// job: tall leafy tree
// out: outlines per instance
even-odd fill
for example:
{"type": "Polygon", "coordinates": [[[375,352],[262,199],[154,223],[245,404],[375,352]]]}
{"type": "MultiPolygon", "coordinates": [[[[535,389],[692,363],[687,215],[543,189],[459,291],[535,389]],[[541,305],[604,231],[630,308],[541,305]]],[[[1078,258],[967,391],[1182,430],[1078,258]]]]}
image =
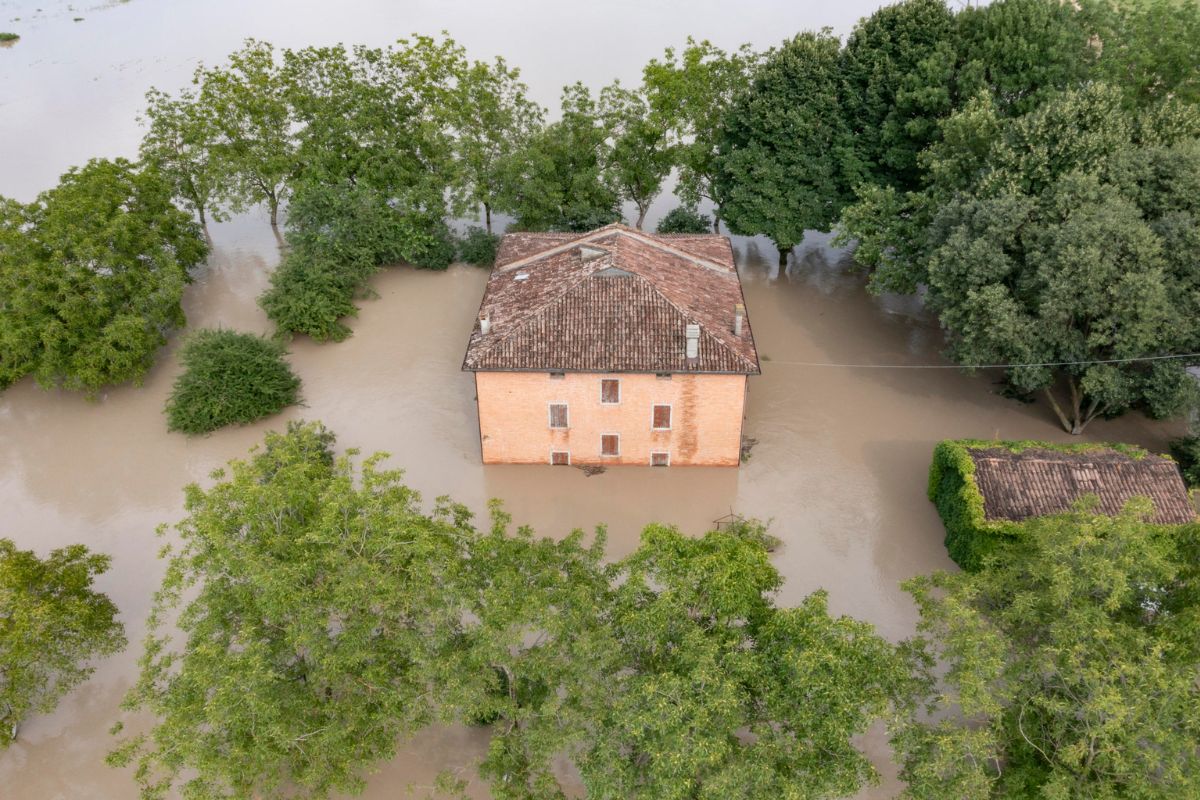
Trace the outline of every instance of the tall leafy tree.
{"type": "Polygon", "coordinates": [[[248,39],[242,48],[230,55],[225,65],[213,68],[198,67],[193,78],[200,106],[209,114],[218,131],[218,138],[212,152],[224,173],[230,177],[229,198],[231,210],[242,211],[255,203],[265,203],[273,227],[278,225],[278,211],[288,194],[288,183],[300,165],[295,153],[294,120],[288,97],[288,83],[271,43],[248,39]]]}
{"type": "Polygon", "coordinates": [[[989,97],[981,96],[945,123],[943,139],[925,154],[931,186],[905,198],[890,190],[878,190],[846,215],[861,242],[859,260],[874,267],[876,287],[907,290],[926,284],[928,303],[938,314],[948,335],[951,357],[963,364],[1017,364],[1005,374],[1018,391],[1043,393],[1066,431],[1079,434],[1093,418],[1141,406],[1154,416],[1174,416],[1196,401],[1195,385],[1175,354],[1194,352],[1200,343],[1195,318],[1196,259],[1186,246],[1197,238],[1197,208],[1184,188],[1195,182],[1195,142],[1200,120],[1193,110],[1172,102],[1130,117],[1117,89],[1095,86],[1061,94],[1028,115],[1006,121],[989,97]]]}
{"type": "Polygon", "coordinates": [[[160,798],[177,788],[188,796],[322,797],[363,787],[363,771],[396,751],[398,737],[427,723],[434,714],[427,667],[456,647],[463,618],[451,588],[461,564],[465,510],[444,504],[431,516],[420,511],[418,496],[400,483],[400,473],[379,468],[380,455],[354,465],[350,456],[334,457],[331,434],[317,424],[301,424],[268,436],[261,451],[216,473],[213,487],[186,489],[186,517],[175,528],[182,545],[172,551],[161,591],[156,595],[140,677],[124,703],[129,710],[150,711],[157,719],[151,730],[127,736],[110,756],[111,764],[134,764],[143,798],[160,798]]]}
{"type": "Polygon", "coordinates": [[[722,199],[722,212],[731,232],[743,235],[766,234],[778,247],[781,265],[786,264],[787,254],[802,241],[805,230],[828,230],[833,225],[861,172],[840,100],[839,41],[827,30],[819,33],[805,32],[782,44],[757,70],[749,90],[737,99],[727,117],[720,147],[717,193],[722,199]]]}
{"type": "Polygon", "coordinates": [[[198,102],[194,92],[185,90],[176,98],[154,89],[147,92],[147,109],[144,115],[148,128],[140,149],[141,158],[173,184],[176,198],[185,208],[195,213],[201,226],[207,231],[208,219],[220,221],[225,217],[222,206],[229,191],[231,176],[225,171],[227,166],[220,157],[218,146],[218,130],[210,108],[198,102]]]}
{"type": "Polygon", "coordinates": [[[514,210],[516,227],[525,230],[562,230],[585,231],[620,219],[619,198],[607,168],[611,159],[609,132],[590,91],[579,82],[563,89],[561,118],[547,126],[534,136],[527,147],[510,160],[508,184],[515,194],[505,202],[514,210]]]}
{"type": "Polygon", "coordinates": [[[0,306],[0,387],[32,373],[40,383],[94,393],[106,385],[141,380],[169,331],[185,322],[180,300],[189,270],[202,260],[208,251],[198,225],[172,204],[173,186],[155,170],[120,160],[94,160],[63,175],[58,185],[27,206],[7,201],[0,205],[0,286],[6,290],[0,306]]]}
{"type": "Polygon", "coordinates": [[[867,179],[873,183],[905,189],[919,189],[922,177],[917,155],[939,135],[938,121],[953,111],[956,97],[954,77],[957,64],[956,19],[943,0],[906,0],[882,7],[858,23],[850,35],[842,52],[843,106],[858,156],[864,165],[867,179]]]}
{"type": "Polygon", "coordinates": [[[650,206],[661,190],[663,182],[672,169],[675,156],[669,141],[668,120],[652,110],[641,92],[624,88],[617,82],[603,89],[600,96],[600,106],[612,139],[608,170],[613,184],[617,187],[622,200],[633,203],[637,210],[635,228],[641,229],[650,206]]]}
{"type": "Polygon", "coordinates": [[[493,62],[474,62],[464,68],[458,78],[453,123],[457,152],[468,197],[478,208],[482,208],[487,232],[492,233],[492,215],[494,211],[510,211],[505,200],[514,196],[514,190],[505,183],[513,175],[507,167],[510,161],[527,146],[542,124],[544,109],[526,96],[527,87],[519,78],[519,70],[510,66],[500,57],[493,62]]]}
{"type": "Polygon", "coordinates": [[[619,660],[609,667],[607,692],[592,694],[582,719],[584,732],[577,763],[590,797],[668,800],[730,798],[832,798],[849,796],[877,779],[874,769],[852,741],[875,721],[890,717],[897,699],[905,696],[910,680],[907,662],[866,623],[828,615],[824,593],[813,593],[796,608],[777,608],[770,597],[781,582],[752,526],[689,538],[672,529],[652,524],[643,533],[640,549],[618,565],[610,618],[619,660]]]}
{"type": "Polygon", "coordinates": [[[65,694],[88,678],[93,672],[91,660],[118,652],[125,646],[123,627],[117,618],[117,609],[107,596],[92,589],[94,579],[108,569],[110,557],[89,552],[83,544],[52,551],[44,560],[33,552],[18,550],[10,539],[0,539],[0,751],[16,739],[21,722],[34,712],[50,712],[65,694]]]}
{"type": "Polygon", "coordinates": [[[936,574],[906,583],[917,603],[929,659],[938,658],[947,667],[940,687],[931,687],[931,705],[938,713],[893,736],[907,784],[905,796],[919,800],[983,800],[1015,797],[1092,798],[1191,797],[1200,792],[1200,706],[1195,526],[1165,535],[1141,521],[1149,506],[1141,505],[1116,518],[1081,512],[1031,521],[1027,537],[978,573],[936,574]]]}
{"type": "Polygon", "coordinates": [[[679,171],[675,192],[686,205],[694,207],[706,199],[714,204],[713,231],[719,234],[722,198],[718,196],[717,185],[719,147],[726,118],[736,97],[746,89],[761,57],[746,44],[728,53],[705,39],[699,42],[689,37],[683,50],[668,48],[661,59],[652,59],[642,71],[647,100],[655,113],[667,121],[679,171]]]}

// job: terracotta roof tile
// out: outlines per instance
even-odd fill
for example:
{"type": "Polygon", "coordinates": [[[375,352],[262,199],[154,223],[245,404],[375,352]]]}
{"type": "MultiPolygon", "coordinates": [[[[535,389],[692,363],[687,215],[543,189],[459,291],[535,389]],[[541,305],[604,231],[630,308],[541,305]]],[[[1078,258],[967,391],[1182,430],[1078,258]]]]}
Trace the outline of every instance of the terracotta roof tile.
{"type": "Polygon", "coordinates": [[[654,236],[616,224],[584,234],[515,233],[504,236],[479,312],[490,322],[490,333],[482,336],[478,322],[473,330],[463,365],[466,370],[505,370],[759,373],[759,365],[748,318],[744,318],[741,336],[733,335],[734,306],[745,303],[728,238],[715,235],[654,236]],[[685,330],[690,322],[700,326],[699,358],[687,364],[685,330]]]}
{"type": "Polygon", "coordinates": [[[1171,459],[1149,454],[1138,458],[1110,449],[1094,449],[1068,452],[1033,447],[1016,453],[1003,448],[972,449],[968,450],[976,468],[975,481],[984,499],[985,518],[1017,521],[1070,510],[1076,501],[1088,494],[1098,496],[1098,512],[1114,516],[1134,497],[1149,497],[1156,512],[1151,521],[1162,524],[1183,524],[1196,520],[1196,513],[1176,464],[1171,459]]]}

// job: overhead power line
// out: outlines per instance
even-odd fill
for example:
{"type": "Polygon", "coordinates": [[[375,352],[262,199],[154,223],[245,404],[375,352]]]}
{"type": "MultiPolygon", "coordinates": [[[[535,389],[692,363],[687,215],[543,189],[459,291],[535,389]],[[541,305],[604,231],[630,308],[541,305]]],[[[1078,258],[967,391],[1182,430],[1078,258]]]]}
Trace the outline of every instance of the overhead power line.
{"type": "Polygon", "coordinates": [[[960,365],[956,364],[931,365],[927,364],[866,364],[790,361],[778,361],[768,357],[764,359],[768,364],[819,368],[920,370],[925,369],[937,370],[990,369],[1009,369],[1021,367],[1053,367],[1146,362],[1185,359],[1200,359],[1200,353],[1188,353],[1182,354],[1112,359],[1048,362],[977,364],[960,365]]]}

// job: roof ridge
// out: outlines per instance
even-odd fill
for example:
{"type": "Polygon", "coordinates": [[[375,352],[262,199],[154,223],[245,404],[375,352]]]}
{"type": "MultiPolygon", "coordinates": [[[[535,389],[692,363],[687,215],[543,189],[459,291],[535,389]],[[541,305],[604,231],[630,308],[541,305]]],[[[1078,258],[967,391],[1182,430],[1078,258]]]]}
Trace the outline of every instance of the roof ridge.
{"type": "MultiPolygon", "coordinates": [[[[566,242],[496,267],[495,273],[504,273],[553,255],[568,251],[573,248],[613,234],[623,235],[641,243],[669,253],[717,273],[736,276],[736,270],[712,260],[669,245],[651,236],[619,224],[615,223],[581,235],[566,242]]],[[[719,234],[707,234],[715,236],[719,234]]]]}

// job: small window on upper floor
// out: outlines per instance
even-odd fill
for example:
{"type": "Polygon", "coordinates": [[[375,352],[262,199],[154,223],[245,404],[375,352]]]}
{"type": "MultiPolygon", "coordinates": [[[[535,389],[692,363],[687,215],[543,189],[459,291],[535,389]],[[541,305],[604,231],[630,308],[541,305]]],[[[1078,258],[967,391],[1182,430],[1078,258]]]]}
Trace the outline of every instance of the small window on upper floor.
{"type": "Polygon", "coordinates": [[[601,379],[601,404],[620,404],[620,383],[619,379],[601,379]]]}
{"type": "Polygon", "coordinates": [[[549,427],[553,429],[565,429],[569,427],[568,405],[564,403],[553,403],[549,405],[549,427]]]}
{"type": "Polygon", "coordinates": [[[672,373],[666,372],[655,373],[658,380],[672,380],[672,373]]]}
{"type": "Polygon", "coordinates": [[[565,372],[559,371],[553,371],[548,373],[551,380],[560,380],[565,378],[565,372]]]}
{"type": "Polygon", "coordinates": [[[652,428],[655,430],[669,430],[672,426],[672,407],[668,404],[657,404],[653,406],[652,421],[652,428]]]}

